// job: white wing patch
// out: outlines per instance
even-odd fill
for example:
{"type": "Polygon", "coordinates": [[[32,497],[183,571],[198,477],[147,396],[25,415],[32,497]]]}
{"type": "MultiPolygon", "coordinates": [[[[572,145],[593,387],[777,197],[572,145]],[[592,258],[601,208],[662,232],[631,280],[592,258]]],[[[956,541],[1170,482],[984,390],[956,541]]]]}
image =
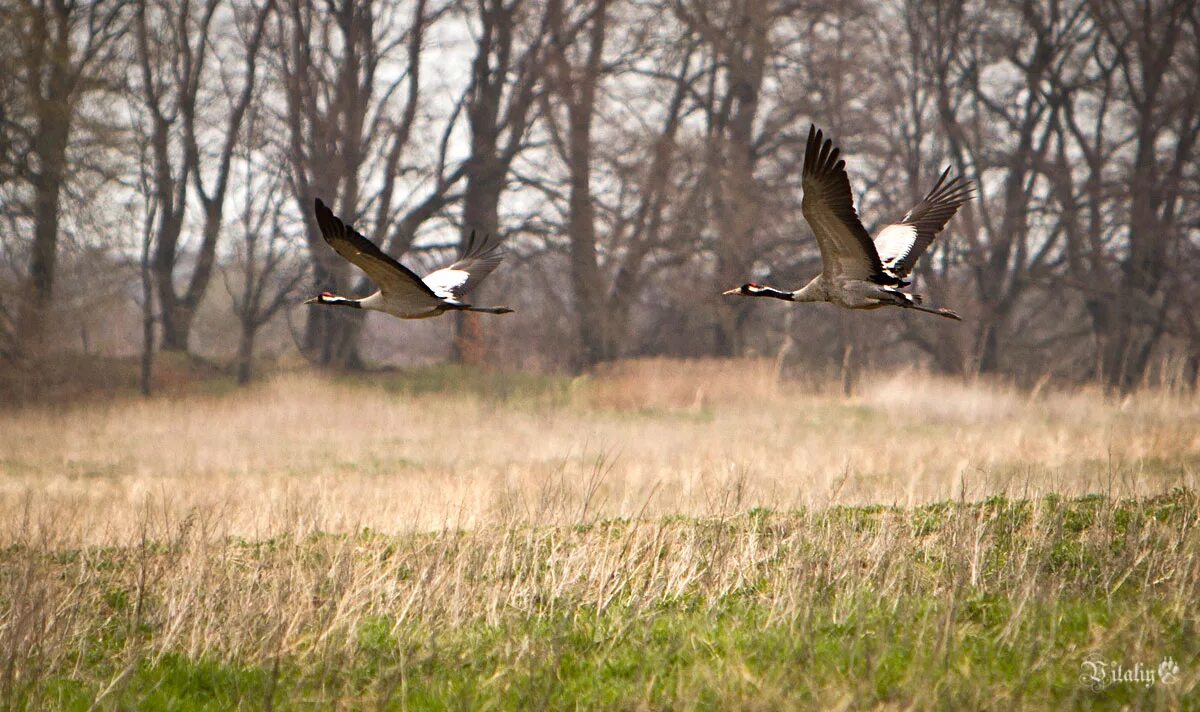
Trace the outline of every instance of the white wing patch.
{"type": "Polygon", "coordinates": [[[470,278],[470,273],[464,270],[447,267],[435,271],[425,276],[423,280],[427,286],[431,288],[433,292],[443,299],[458,299],[460,291],[470,278]]]}
{"type": "Polygon", "coordinates": [[[875,246],[884,267],[889,268],[909,254],[917,237],[917,230],[915,226],[908,224],[891,224],[882,229],[874,239],[875,246]]]}

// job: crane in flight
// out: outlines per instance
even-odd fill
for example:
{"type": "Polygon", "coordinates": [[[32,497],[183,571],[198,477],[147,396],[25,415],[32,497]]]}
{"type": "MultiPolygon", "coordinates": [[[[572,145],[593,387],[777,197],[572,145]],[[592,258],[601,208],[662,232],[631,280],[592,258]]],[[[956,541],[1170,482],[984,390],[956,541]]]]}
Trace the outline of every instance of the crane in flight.
{"type": "Polygon", "coordinates": [[[898,222],[883,228],[873,240],[862,224],[855,209],[844,160],[839,159],[840,150],[813,125],[808,136],[802,174],[802,211],[817,240],[823,263],[823,271],[798,291],[786,291],[752,283],[728,290],[723,294],[773,298],[797,302],[829,302],[848,309],[874,309],[890,306],[912,309],[956,320],[962,318],[951,309],[924,307],[920,295],[901,292],[914,265],[961,205],[973,198],[973,185],[960,176],[947,180],[950,169],[945,170],[931,191],[898,222]]]}
{"type": "Polygon", "coordinates": [[[433,317],[448,311],[468,311],[498,314],[512,313],[509,307],[479,307],[461,301],[501,263],[503,253],[498,242],[486,236],[479,240],[473,230],[456,262],[421,277],[379,249],[376,245],[335,216],[319,198],[315,200],[315,215],[323,238],[340,256],[357,266],[380,287],[374,294],[359,299],[343,297],[326,292],[307,300],[305,304],[319,304],[381,311],[403,319],[417,319],[433,317]]]}

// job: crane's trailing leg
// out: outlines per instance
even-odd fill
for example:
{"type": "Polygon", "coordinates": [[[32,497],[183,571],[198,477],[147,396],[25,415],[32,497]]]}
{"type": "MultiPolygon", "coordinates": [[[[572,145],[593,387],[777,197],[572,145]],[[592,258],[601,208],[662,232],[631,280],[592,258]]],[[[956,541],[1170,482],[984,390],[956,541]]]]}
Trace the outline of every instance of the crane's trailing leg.
{"type": "Polygon", "coordinates": [[[958,321],[962,320],[961,316],[948,308],[934,308],[922,306],[922,297],[918,295],[905,293],[892,289],[884,288],[885,296],[880,299],[880,305],[888,304],[911,309],[941,316],[958,321]]]}
{"type": "Polygon", "coordinates": [[[515,312],[512,308],[506,307],[478,307],[470,305],[463,305],[458,307],[454,307],[454,309],[465,311],[478,312],[494,314],[506,314],[515,312]]]}

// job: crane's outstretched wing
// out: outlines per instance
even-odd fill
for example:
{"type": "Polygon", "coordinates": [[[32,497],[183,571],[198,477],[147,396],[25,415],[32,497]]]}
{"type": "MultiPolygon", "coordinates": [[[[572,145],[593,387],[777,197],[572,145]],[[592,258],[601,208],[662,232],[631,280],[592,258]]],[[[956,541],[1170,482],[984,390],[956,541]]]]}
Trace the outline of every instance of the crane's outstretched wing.
{"type": "Polygon", "coordinates": [[[974,186],[959,175],[947,181],[951,168],[947,167],[931,191],[897,223],[885,227],[876,236],[874,243],[885,270],[900,278],[906,277],[912,270],[916,262],[960,207],[974,197],[974,186]]]}
{"type": "Polygon", "coordinates": [[[319,198],[315,200],[315,212],[318,225],[325,240],[338,254],[361,269],[375,282],[386,296],[413,302],[413,306],[432,305],[440,303],[442,299],[412,271],[384,253],[373,243],[337,218],[319,198]]]}
{"type": "Polygon", "coordinates": [[[434,292],[444,297],[459,300],[476,288],[500,263],[504,256],[499,239],[494,239],[488,235],[479,238],[473,229],[459,257],[454,263],[434,271],[424,277],[424,281],[434,292]]]}
{"type": "Polygon", "coordinates": [[[810,132],[807,143],[802,176],[803,191],[802,210],[818,241],[826,274],[876,282],[882,284],[896,284],[899,280],[886,274],[873,242],[860,221],[853,204],[853,199],[844,161],[839,159],[840,150],[814,126],[810,126],[810,132]]]}

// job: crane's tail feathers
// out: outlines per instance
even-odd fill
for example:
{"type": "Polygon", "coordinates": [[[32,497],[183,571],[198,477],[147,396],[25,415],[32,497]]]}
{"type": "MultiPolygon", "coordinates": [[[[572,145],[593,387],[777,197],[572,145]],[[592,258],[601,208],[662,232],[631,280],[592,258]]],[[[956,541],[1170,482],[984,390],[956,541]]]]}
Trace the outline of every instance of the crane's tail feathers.
{"type": "Polygon", "coordinates": [[[468,306],[463,309],[466,311],[478,312],[494,314],[506,314],[515,312],[512,308],[504,307],[482,307],[468,306]]]}

